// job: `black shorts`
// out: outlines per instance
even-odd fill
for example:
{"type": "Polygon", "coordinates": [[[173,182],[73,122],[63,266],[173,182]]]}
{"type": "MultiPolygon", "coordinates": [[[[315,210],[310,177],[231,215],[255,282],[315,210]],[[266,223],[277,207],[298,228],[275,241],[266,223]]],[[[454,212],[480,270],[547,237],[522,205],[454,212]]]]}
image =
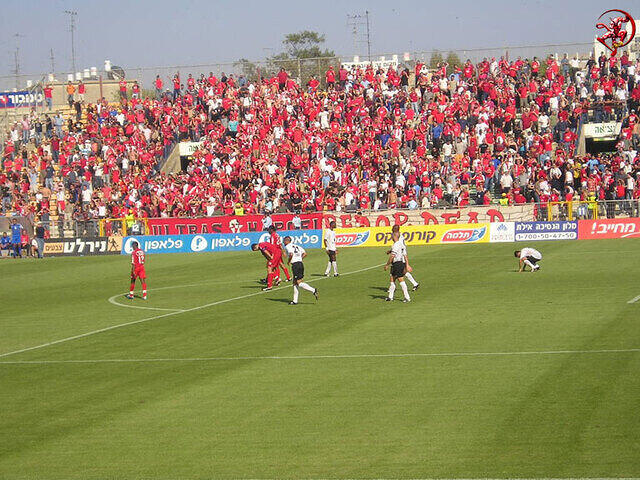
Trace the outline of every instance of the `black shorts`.
{"type": "Polygon", "coordinates": [[[304,266],[302,262],[295,262],[291,264],[292,270],[293,279],[296,280],[300,280],[304,278],[304,266]]]}
{"type": "Polygon", "coordinates": [[[405,262],[393,262],[391,268],[391,276],[395,278],[403,277],[404,276],[406,271],[406,267],[405,262]]]}
{"type": "Polygon", "coordinates": [[[336,251],[334,250],[326,250],[326,252],[331,262],[335,262],[336,260],[336,251]]]}
{"type": "Polygon", "coordinates": [[[525,257],[531,264],[536,265],[539,260],[540,262],[540,259],[536,259],[536,258],[532,256],[525,257]]]}

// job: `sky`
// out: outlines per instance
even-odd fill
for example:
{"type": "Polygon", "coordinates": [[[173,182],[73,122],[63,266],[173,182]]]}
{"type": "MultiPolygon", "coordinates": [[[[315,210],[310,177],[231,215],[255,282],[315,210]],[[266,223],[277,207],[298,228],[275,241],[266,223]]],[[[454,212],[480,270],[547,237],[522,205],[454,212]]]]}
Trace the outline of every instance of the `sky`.
{"type": "MultiPolygon", "coordinates": [[[[144,67],[232,62],[242,58],[259,60],[282,50],[282,39],[285,34],[307,29],[323,33],[326,37],[325,47],[342,55],[355,54],[351,30],[347,23],[347,14],[370,14],[370,34],[372,55],[420,51],[564,43],[593,42],[596,18],[606,9],[617,8],[628,11],[636,18],[640,18],[640,0],[617,0],[613,3],[593,0],[518,0],[508,1],[486,0],[325,0],[315,1],[297,0],[56,0],[2,0],[2,13],[0,17],[0,76],[13,74],[15,47],[19,45],[20,72],[25,74],[50,72],[50,50],[53,50],[56,72],[71,71],[71,37],[67,10],[77,10],[76,47],[76,68],[103,67],[105,59],[125,67],[144,67]]],[[[359,54],[366,53],[362,43],[359,54]]]]}

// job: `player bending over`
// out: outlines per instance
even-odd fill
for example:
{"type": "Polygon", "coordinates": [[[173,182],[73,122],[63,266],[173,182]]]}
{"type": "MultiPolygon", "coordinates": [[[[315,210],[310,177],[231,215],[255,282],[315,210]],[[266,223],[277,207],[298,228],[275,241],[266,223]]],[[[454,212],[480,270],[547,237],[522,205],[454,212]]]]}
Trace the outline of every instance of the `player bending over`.
{"type": "MultiPolygon", "coordinates": [[[[269,242],[276,246],[281,250],[283,247],[281,239],[279,235],[276,230],[275,226],[271,225],[268,229],[270,236],[269,242]]],[[[275,278],[276,284],[280,284],[280,280],[279,271],[281,270],[284,272],[287,282],[291,280],[289,272],[283,261],[281,251],[280,257],[281,260],[278,266],[275,270],[275,278]]]]}
{"type": "Polygon", "coordinates": [[[135,279],[140,279],[142,288],[143,300],[147,300],[147,290],[145,266],[145,252],[139,248],[138,242],[133,241],[131,245],[133,249],[132,254],[131,282],[130,287],[130,293],[125,297],[129,299],[134,299],[135,279]]]}
{"type": "Polygon", "coordinates": [[[406,303],[411,301],[407,286],[404,280],[404,276],[406,271],[406,262],[405,264],[406,252],[404,242],[400,240],[401,235],[397,232],[392,232],[392,238],[394,242],[390,251],[389,258],[384,267],[385,272],[391,265],[390,280],[390,285],[386,301],[392,301],[396,287],[395,282],[398,281],[403,292],[404,297],[403,302],[406,303]]]}
{"type": "Polygon", "coordinates": [[[316,300],[318,300],[318,289],[310,286],[306,283],[302,281],[304,277],[304,269],[303,260],[306,256],[305,250],[300,246],[293,244],[290,235],[284,238],[285,251],[288,255],[288,263],[291,265],[293,277],[293,299],[290,303],[290,305],[298,305],[299,287],[311,292],[312,292],[316,300]]]}
{"type": "Polygon", "coordinates": [[[336,227],[336,221],[331,221],[329,227],[330,228],[326,230],[324,236],[324,241],[326,252],[329,258],[325,274],[328,277],[330,274],[331,267],[333,267],[334,277],[339,277],[337,266],[336,255],[337,257],[336,240],[336,235],[334,230],[336,227]]]}
{"type": "Polygon", "coordinates": [[[529,266],[531,268],[531,272],[534,272],[540,269],[540,265],[536,264],[542,259],[542,254],[538,251],[532,248],[526,247],[521,250],[515,251],[514,256],[519,259],[519,272],[524,272],[525,266],[529,266]]]}
{"type": "Polygon", "coordinates": [[[267,260],[267,286],[261,290],[265,291],[271,290],[274,280],[277,276],[278,270],[278,266],[281,261],[282,251],[279,247],[269,242],[263,242],[251,245],[251,249],[254,251],[260,251],[267,260]]]}
{"type": "MultiPolygon", "coordinates": [[[[396,232],[401,236],[399,237],[402,242],[405,252],[405,259],[406,267],[405,276],[411,283],[413,285],[412,290],[415,291],[419,288],[420,284],[416,281],[412,275],[413,270],[409,263],[406,245],[404,238],[400,233],[400,226],[395,224],[392,228],[392,233],[396,232]]],[[[388,254],[392,253],[389,250],[387,253],[388,254]]]]}

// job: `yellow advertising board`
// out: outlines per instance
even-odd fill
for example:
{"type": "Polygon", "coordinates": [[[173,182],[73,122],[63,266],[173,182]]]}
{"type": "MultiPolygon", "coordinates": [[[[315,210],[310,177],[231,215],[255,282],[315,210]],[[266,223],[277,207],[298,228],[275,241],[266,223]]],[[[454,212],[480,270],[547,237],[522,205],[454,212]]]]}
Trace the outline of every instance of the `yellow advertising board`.
{"type": "MultiPolygon", "coordinates": [[[[470,243],[489,243],[489,223],[475,223],[473,224],[418,225],[400,227],[400,232],[404,238],[407,245],[459,244],[470,243]]],[[[391,235],[391,227],[366,227],[362,228],[336,228],[336,246],[341,247],[353,247],[357,246],[370,247],[388,246],[392,244],[391,235]]]]}

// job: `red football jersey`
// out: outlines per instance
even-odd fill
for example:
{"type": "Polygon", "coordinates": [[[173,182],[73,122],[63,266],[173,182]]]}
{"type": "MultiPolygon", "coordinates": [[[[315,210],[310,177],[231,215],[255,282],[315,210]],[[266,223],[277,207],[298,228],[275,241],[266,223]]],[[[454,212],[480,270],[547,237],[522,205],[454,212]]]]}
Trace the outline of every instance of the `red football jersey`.
{"type": "Polygon", "coordinates": [[[145,253],[142,249],[138,248],[132,252],[132,265],[137,266],[135,267],[144,266],[145,262],[145,253]]]}
{"type": "Polygon", "coordinates": [[[271,243],[267,242],[262,242],[258,244],[258,248],[263,252],[268,252],[271,256],[272,258],[278,255],[280,251],[281,251],[279,247],[271,243]]]}
{"type": "Polygon", "coordinates": [[[270,237],[270,243],[279,247],[281,246],[281,239],[277,232],[273,232],[270,237]]]}

